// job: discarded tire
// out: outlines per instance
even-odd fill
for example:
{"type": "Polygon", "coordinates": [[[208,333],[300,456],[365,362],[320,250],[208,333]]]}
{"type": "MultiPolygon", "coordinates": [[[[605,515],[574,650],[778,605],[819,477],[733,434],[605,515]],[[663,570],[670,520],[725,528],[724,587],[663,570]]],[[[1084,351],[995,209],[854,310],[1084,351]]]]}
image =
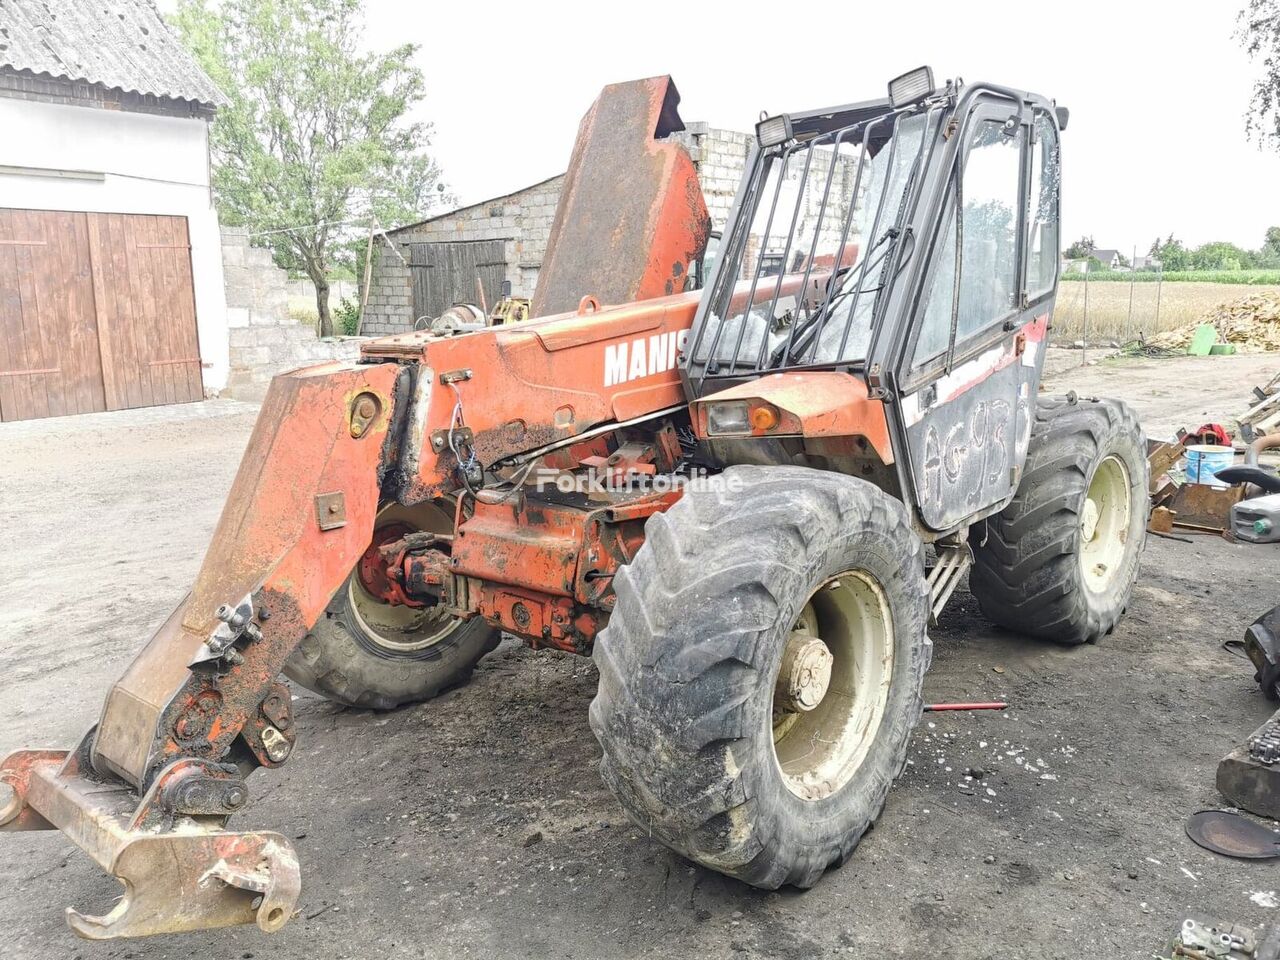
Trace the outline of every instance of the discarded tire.
{"type": "Polygon", "coordinates": [[[921,713],[921,686],[931,657],[922,551],[902,505],[863,480],[799,467],[733,467],[721,476],[726,488],[688,491],[670,510],[647,521],[645,545],[616,578],[616,606],[593,651],[601,678],[589,719],[603,750],[602,775],[632,819],[646,832],[698,863],[761,888],[810,887],[830,865],[844,861],[879,814],[891,784],[903,768],[910,734],[921,713]],[[801,703],[817,689],[799,689],[822,668],[822,648],[829,650],[827,684],[815,708],[801,703]],[[788,677],[798,685],[784,697],[788,677]]]}
{"type": "Polygon", "coordinates": [[[970,573],[970,587],[986,617],[1009,629],[1066,644],[1090,643],[1111,632],[1127,608],[1146,535],[1148,475],[1144,436],[1135,414],[1119,400],[1080,400],[1073,396],[1039,401],[1022,480],[1014,498],[1003,511],[970,528],[970,540],[976,559],[970,573]]]}

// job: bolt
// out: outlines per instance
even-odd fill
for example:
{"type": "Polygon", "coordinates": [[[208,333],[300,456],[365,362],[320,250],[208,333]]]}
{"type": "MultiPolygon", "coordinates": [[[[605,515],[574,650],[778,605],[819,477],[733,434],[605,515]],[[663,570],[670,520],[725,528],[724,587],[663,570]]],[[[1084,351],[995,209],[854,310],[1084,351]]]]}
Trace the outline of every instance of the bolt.
{"type": "Polygon", "coordinates": [[[236,809],[243,805],[247,798],[245,790],[241,787],[237,786],[233,786],[224,793],[223,800],[224,807],[231,809],[236,809]]]}
{"type": "Polygon", "coordinates": [[[357,414],[364,419],[370,419],[376,414],[376,408],[373,399],[365,394],[360,399],[357,405],[357,414]]]}
{"type": "Polygon", "coordinates": [[[269,610],[265,607],[260,607],[258,611],[258,617],[260,621],[265,622],[270,618],[271,614],[269,610]]]}

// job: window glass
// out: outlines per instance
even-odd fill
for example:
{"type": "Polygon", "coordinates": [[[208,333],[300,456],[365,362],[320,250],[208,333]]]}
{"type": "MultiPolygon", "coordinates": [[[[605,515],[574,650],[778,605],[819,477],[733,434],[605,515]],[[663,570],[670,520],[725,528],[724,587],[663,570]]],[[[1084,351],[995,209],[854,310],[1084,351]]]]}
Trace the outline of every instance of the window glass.
{"type": "MultiPolygon", "coordinates": [[[[992,119],[977,123],[964,161],[960,221],[962,243],[956,340],[957,344],[1007,315],[1018,302],[1017,239],[1021,133],[1007,135],[1002,120],[992,119]]],[[[955,284],[957,231],[954,194],[947,220],[934,251],[934,266],[921,322],[922,326],[915,353],[916,363],[927,361],[948,349],[955,284]]]]}
{"type": "Polygon", "coordinates": [[[1059,145],[1055,126],[1046,113],[1038,112],[1034,126],[1034,140],[1031,162],[1031,183],[1028,197],[1027,236],[1028,261],[1027,278],[1027,290],[1029,299],[1033,300],[1052,290],[1059,254],[1058,208],[1060,185],[1059,145]]]}
{"type": "Polygon", "coordinates": [[[940,110],[852,128],[836,142],[832,135],[788,148],[782,156],[770,157],[741,241],[741,251],[725,252],[738,262],[724,261],[704,335],[695,347],[694,363],[754,365],[763,357],[766,366],[779,364],[781,350],[792,349],[788,364],[862,360],[871,336],[871,319],[877,296],[890,280],[886,273],[904,200],[909,196],[921,158],[937,131],[940,110]],[[877,138],[863,151],[863,136],[873,131],[877,138]]]}

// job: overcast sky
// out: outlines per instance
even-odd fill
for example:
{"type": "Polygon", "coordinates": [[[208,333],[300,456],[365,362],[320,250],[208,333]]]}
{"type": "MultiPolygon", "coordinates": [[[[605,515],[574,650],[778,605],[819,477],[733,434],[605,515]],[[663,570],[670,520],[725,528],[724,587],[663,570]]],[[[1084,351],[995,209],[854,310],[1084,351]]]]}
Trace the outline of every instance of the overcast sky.
{"type": "Polygon", "coordinates": [[[705,120],[716,126],[750,131],[760,111],[801,110],[881,96],[890,77],[925,62],[939,79],[958,76],[1035,90],[1070,108],[1070,125],[1063,138],[1063,217],[1066,242],[1088,232],[1100,246],[1144,253],[1154,237],[1173,232],[1190,244],[1223,239],[1256,249],[1267,226],[1280,223],[1280,151],[1262,152],[1244,136],[1244,116],[1254,71],[1233,35],[1239,0],[1209,3],[1141,2],[1068,6],[1039,3],[823,3],[719,4],[472,2],[437,4],[368,0],[368,43],[380,48],[408,41],[422,45],[417,59],[426,75],[429,95],[421,114],[435,124],[435,150],[449,186],[463,204],[506,193],[564,171],[581,114],[605,83],[667,73],[677,81],[684,120],[705,120]]]}

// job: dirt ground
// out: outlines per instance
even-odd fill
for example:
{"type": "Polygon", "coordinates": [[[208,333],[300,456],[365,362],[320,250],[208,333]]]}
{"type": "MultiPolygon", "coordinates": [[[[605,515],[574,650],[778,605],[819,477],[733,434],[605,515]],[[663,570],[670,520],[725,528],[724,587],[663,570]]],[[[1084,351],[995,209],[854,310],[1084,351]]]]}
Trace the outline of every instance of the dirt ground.
{"type": "MultiPolygon", "coordinates": [[[[755,891],[684,862],[628,824],[600,781],[586,712],[596,684],[591,661],[528,651],[510,639],[482,663],[472,683],[427,704],[386,714],[340,709],[299,690],[300,748],[287,766],[249,781],[256,800],[236,824],[279,829],[295,841],[305,877],[300,916],[269,940],[252,927],[131,942],[76,941],[62,921],[63,907],[106,911],[119,887],[58,833],[5,835],[0,860],[0,956],[16,958],[434,958],[759,957],[1148,958],[1190,911],[1254,925],[1280,919],[1275,865],[1221,859],[1189,843],[1182,828],[1190,812],[1222,804],[1213,784],[1216,761],[1271,713],[1245,665],[1218,647],[1277,600],[1278,549],[1199,537],[1191,543],[1152,539],[1128,618],[1099,645],[1064,650],[997,631],[962,588],[947,611],[926,688],[927,700],[1009,699],[1007,713],[928,715],[916,734],[909,766],[877,826],[849,862],[806,893],[755,891]]],[[[191,583],[255,416],[253,406],[217,401],[198,405],[0,426],[0,651],[0,753],[21,746],[71,746],[96,717],[104,690],[191,583]]],[[[1107,362],[1055,374],[1051,387],[1128,398],[1156,431],[1241,409],[1251,385],[1280,368],[1280,356],[1107,362]]]]}

